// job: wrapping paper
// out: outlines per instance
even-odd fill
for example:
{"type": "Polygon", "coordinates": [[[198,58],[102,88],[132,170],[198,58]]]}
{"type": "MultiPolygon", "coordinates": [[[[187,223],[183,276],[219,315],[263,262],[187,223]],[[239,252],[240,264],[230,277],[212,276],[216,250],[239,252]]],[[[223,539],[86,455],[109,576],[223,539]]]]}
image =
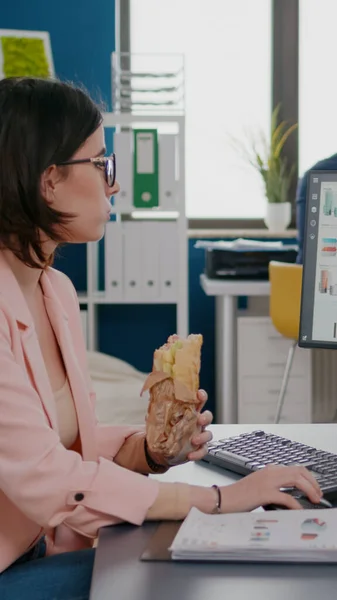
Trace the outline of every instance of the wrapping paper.
{"type": "Polygon", "coordinates": [[[167,373],[155,371],[148,376],[143,387],[142,392],[149,390],[150,396],[148,411],[146,418],[146,435],[149,451],[161,456],[168,465],[178,464],[185,461],[188,453],[194,449],[191,443],[191,438],[197,430],[198,408],[200,403],[196,394],[191,391],[180,381],[171,377],[167,373]]]}

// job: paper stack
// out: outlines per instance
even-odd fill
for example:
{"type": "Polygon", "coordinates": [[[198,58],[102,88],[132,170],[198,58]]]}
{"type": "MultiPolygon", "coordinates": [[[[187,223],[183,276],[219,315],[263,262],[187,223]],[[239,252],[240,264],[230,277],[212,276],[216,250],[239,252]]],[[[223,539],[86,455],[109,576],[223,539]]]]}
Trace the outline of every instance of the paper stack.
{"type": "Polygon", "coordinates": [[[293,249],[298,250],[298,246],[296,245],[285,244],[281,241],[271,241],[269,240],[265,241],[239,238],[231,241],[219,240],[221,241],[197,240],[194,247],[197,248],[216,250],[248,251],[252,251],[256,250],[265,251],[272,250],[276,251],[293,250],[293,249]]]}
{"type": "Polygon", "coordinates": [[[268,562],[337,562],[337,509],[285,511],[275,511],[260,513],[245,513],[221,515],[207,515],[193,508],[181,526],[170,548],[173,560],[220,561],[268,562]]]}

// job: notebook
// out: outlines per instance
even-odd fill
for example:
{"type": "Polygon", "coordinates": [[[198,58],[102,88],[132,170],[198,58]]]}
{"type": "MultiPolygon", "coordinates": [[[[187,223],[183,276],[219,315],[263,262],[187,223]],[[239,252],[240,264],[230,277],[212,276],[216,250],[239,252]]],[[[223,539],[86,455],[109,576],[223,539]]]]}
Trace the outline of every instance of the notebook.
{"type": "Polygon", "coordinates": [[[170,547],[172,560],[267,562],[337,562],[337,509],[284,511],[212,515],[205,514],[193,507],[176,535],[170,547]]]}

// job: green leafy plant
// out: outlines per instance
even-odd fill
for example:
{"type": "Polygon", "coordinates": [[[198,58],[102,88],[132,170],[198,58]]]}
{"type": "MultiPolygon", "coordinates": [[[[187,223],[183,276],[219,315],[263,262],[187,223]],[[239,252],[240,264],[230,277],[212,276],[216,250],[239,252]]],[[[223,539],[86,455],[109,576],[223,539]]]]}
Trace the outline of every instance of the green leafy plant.
{"type": "Polygon", "coordinates": [[[234,144],[243,154],[248,161],[261,175],[264,183],[266,197],[269,203],[283,203],[289,201],[289,190],[295,171],[295,164],[289,166],[286,158],[282,153],[285,144],[289,137],[297,127],[297,123],[289,126],[286,121],[279,122],[279,116],[280,106],[278,105],[274,110],[272,114],[271,125],[270,140],[267,140],[263,132],[258,133],[257,139],[251,138],[248,149],[246,144],[234,139],[234,144]]]}

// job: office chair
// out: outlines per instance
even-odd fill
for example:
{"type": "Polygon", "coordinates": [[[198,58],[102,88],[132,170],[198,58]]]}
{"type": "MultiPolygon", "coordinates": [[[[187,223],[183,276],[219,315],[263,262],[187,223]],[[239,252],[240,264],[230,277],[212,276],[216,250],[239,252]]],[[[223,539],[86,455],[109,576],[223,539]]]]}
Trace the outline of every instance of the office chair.
{"type": "Polygon", "coordinates": [[[292,340],[288,353],[287,359],[276,409],[275,419],[274,423],[279,423],[286,393],[294,356],[297,344],[299,331],[301,292],[302,280],[302,266],[297,264],[272,261],[269,263],[270,297],[270,316],[274,326],[281,335],[292,340]]]}

